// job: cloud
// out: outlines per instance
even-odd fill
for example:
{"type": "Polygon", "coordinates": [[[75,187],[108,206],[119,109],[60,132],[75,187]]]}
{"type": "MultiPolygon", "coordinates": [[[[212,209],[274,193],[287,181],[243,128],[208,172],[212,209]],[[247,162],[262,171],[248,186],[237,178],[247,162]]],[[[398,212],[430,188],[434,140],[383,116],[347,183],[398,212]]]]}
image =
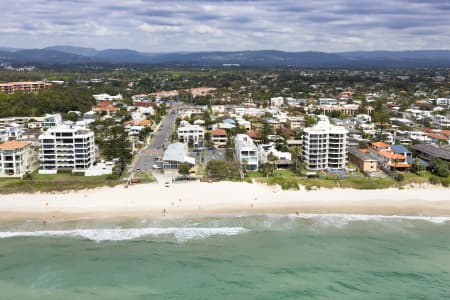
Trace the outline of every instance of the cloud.
{"type": "Polygon", "coordinates": [[[450,49],[450,3],[446,0],[383,0],[373,1],[333,0],[302,1],[294,0],[195,0],[191,1],[175,0],[160,1],[156,0],[116,0],[112,2],[88,0],[16,0],[0,2],[0,9],[9,12],[0,19],[0,35],[6,46],[30,48],[44,47],[55,44],[66,44],[99,48],[127,48],[154,52],[216,50],[273,49],[292,51],[314,50],[327,52],[357,50],[450,49]]]}

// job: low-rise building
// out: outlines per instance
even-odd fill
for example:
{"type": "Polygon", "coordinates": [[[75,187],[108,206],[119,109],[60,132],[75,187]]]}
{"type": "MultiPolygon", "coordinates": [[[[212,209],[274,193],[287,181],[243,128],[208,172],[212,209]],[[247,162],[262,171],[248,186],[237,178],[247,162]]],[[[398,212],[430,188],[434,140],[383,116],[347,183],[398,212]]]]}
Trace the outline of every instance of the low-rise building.
{"type": "Polygon", "coordinates": [[[369,154],[377,160],[380,166],[386,170],[394,171],[392,170],[405,170],[411,167],[407,160],[406,154],[396,153],[392,150],[390,145],[383,142],[374,142],[370,144],[369,150],[369,154]]]}
{"type": "Polygon", "coordinates": [[[433,118],[432,123],[433,127],[444,129],[450,129],[450,118],[447,116],[437,114],[433,116],[433,118]]]}
{"type": "Polygon", "coordinates": [[[376,172],[378,169],[378,161],[366,153],[356,148],[349,148],[349,160],[358,167],[360,171],[367,173],[376,172]]]}
{"type": "Polygon", "coordinates": [[[258,150],[252,139],[248,135],[244,134],[237,134],[234,140],[235,146],[235,153],[236,159],[242,164],[246,164],[248,170],[258,170],[259,163],[258,160],[258,150]]]}
{"type": "Polygon", "coordinates": [[[218,148],[222,148],[226,146],[228,139],[226,130],[218,128],[211,130],[211,141],[214,145],[214,146],[218,148]]]}
{"type": "Polygon", "coordinates": [[[61,114],[57,113],[58,114],[46,114],[43,119],[42,123],[42,127],[47,128],[53,127],[61,125],[62,121],[62,119],[61,114]]]}
{"type": "Polygon", "coordinates": [[[180,163],[188,163],[193,166],[195,163],[195,158],[188,156],[188,145],[184,143],[179,142],[168,145],[168,146],[163,155],[163,169],[178,169],[180,163]]]}
{"type": "Polygon", "coordinates": [[[0,177],[21,177],[28,172],[32,172],[38,168],[38,158],[36,150],[32,146],[32,142],[28,141],[7,141],[7,142],[0,144],[0,177]]]}
{"type": "Polygon", "coordinates": [[[264,144],[258,145],[258,151],[259,163],[262,164],[272,161],[291,161],[292,157],[291,153],[287,152],[278,151],[276,148],[274,143],[270,143],[272,144],[264,144]],[[272,157],[273,159],[270,158],[272,157]]]}
{"type": "Polygon", "coordinates": [[[294,130],[299,128],[301,129],[305,127],[305,121],[304,116],[289,116],[291,117],[287,117],[287,124],[290,129],[294,130]]]}
{"type": "Polygon", "coordinates": [[[194,146],[198,146],[203,145],[205,132],[204,128],[198,125],[195,125],[187,124],[185,125],[177,128],[177,131],[178,141],[186,144],[190,144],[194,146]]]}
{"type": "Polygon", "coordinates": [[[446,160],[444,161],[450,162],[450,151],[428,144],[417,144],[412,146],[416,153],[416,155],[428,162],[433,161],[431,160],[437,159],[446,160]]]}
{"type": "Polygon", "coordinates": [[[3,93],[12,94],[18,91],[29,92],[36,92],[43,89],[47,89],[53,86],[52,85],[52,84],[47,82],[41,81],[37,81],[33,82],[16,82],[0,83],[0,92],[3,93]]]}
{"type": "Polygon", "coordinates": [[[93,95],[93,98],[97,101],[116,101],[124,99],[122,98],[124,97],[120,94],[115,95],[111,95],[104,93],[102,94],[93,95]]]}

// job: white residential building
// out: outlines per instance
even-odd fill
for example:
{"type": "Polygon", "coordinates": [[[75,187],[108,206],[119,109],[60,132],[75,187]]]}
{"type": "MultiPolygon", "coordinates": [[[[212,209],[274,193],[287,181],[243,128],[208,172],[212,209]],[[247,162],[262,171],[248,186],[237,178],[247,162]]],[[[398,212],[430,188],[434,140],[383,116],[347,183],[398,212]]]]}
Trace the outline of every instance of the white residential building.
{"type": "Polygon", "coordinates": [[[40,156],[41,166],[39,172],[46,174],[55,174],[59,170],[85,170],[92,166],[95,160],[95,151],[94,134],[91,130],[64,125],[51,128],[39,136],[40,150],[40,156]]]}
{"type": "Polygon", "coordinates": [[[432,123],[433,127],[444,129],[450,129],[450,118],[447,116],[439,115],[437,114],[433,116],[433,119],[432,123]]]}
{"type": "Polygon", "coordinates": [[[246,162],[247,166],[247,170],[258,170],[258,150],[252,139],[248,135],[244,134],[237,134],[234,140],[235,146],[235,153],[236,159],[242,164],[246,162]]]}
{"type": "Polygon", "coordinates": [[[437,98],[435,103],[436,103],[437,106],[441,106],[446,107],[450,106],[450,98],[437,98]]]}
{"type": "Polygon", "coordinates": [[[292,157],[291,153],[278,151],[273,143],[269,144],[264,144],[258,145],[258,151],[259,161],[262,165],[263,164],[269,161],[270,161],[269,157],[271,153],[276,159],[277,160],[284,160],[289,161],[293,158],[292,157]]]}
{"type": "Polygon", "coordinates": [[[28,141],[7,141],[7,142],[0,144],[0,177],[21,177],[27,172],[32,172],[38,168],[38,164],[37,153],[32,146],[32,142],[28,141]]]}
{"type": "Polygon", "coordinates": [[[61,114],[57,113],[58,114],[48,114],[44,116],[42,123],[42,127],[47,128],[53,127],[61,125],[62,121],[62,119],[61,114]]]}
{"type": "Polygon", "coordinates": [[[93,95],[93,96],[96,101],[113,101],[122,100],[123,98],[123,97],[120,93],[116,95],[115,96],[104,93],[105,94],[101,94],[93,95]]]}
{"type": "Polygon", "coordinates": [[[341,169],[345,169],[347,161],[347,137],[348,131],[343,127],[331,125],[328,121],[321,121],[313,127],[305,128],[303,134],[303,147],[302,158],[309,170],[341,169]]]}
{"type": "Polygon", "coordinates": [[[179,142],[181,142],[187,144],[191,144],[195,146],[202,145],[203,145],[205,131],[203,127],[197,125],[185,124],[184,126],[180,127],[177,128],[177,134],[179,142]]]}
{"type": "Polygon", "coordinates": [[[319,98],[318,101],[318,105],[337,105],[338,103],[337,99],[333,98],[319,98]]]}
{"type": "Polygon", "coordinates": [[[270,106],[273,107],[279,107],[283,105],[284,103],[284,98],[282,97],[272,97],[270,100],[270,106]]]}

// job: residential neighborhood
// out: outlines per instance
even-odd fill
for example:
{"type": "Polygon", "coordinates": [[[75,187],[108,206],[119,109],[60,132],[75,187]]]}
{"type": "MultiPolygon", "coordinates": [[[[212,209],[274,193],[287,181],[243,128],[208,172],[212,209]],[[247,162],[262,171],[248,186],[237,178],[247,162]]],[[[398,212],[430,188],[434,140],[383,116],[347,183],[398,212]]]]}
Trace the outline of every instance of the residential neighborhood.
{"type": "MultiPolygon", "coordinates": [[[[205,177],[225,178],[230,176],[210,172],[215,162],[239,168],[232,172],[242,179],[285,174],[296,176],[345,179],[361,176],[372,180],[390,178],[400,181],[411,175],[423,176],[425,171],[438,175],[438,166],[447,166],[450,154],[450,101],[448,90],[441,93],[444,97],[427,98],[428,93],[419,89],[424,85],[417,84],[413,96],[416,100],[408,99],[401,89],[398,94],[386,91],[381,84],[375,84],[369,93],[366,86],[334,87],[336,93],[330,93],[329,84],[316,82],[308,87],[309,93],[299,98],[286,87],[273,96],[255,96],[255,91],[263,89],[270,94],[266,84],[279,81],[278,74],[246,79],[247,85],[222,88],[215,86],[196,86],[182,89],[162,90],[146,93],[133,93],[134,83],[129,83],[127,89],[110,94],[106,92],[91,94],[91,106],[83,110],[56,111],[39,116],[12,116],[0,118],[0,176],[25,178],[27,173],[54,174],[66,172],[88,176],[103,175],[125,177],[127,182],[136,181],[139,176],[146,174],[153,180],[161,179],[165,181],[186,176],[198,179],[205,177]],[[188,173],[179,171],[180,166],[189,166],[188,173]]],[[[18,88],[1,91],[8,94],[21,93],[39,93],[38,88],[18,88]]],[[[304,80],[324,75],[324,70],[298,73],[304,80]]],[[[369,78],[388,83],[390,79],[373,72],[364,74],[369,78]]],[[[52,87],[44,81],[35,86],[43,89],[52,87]]],[[[96,80],[83,83],[90,85],[106,81],[96,80]]],[[[25,86],[5,82],[4,86],[25,86]]],[[[351,76],[331,71],[340,76],[351,76]]]]}

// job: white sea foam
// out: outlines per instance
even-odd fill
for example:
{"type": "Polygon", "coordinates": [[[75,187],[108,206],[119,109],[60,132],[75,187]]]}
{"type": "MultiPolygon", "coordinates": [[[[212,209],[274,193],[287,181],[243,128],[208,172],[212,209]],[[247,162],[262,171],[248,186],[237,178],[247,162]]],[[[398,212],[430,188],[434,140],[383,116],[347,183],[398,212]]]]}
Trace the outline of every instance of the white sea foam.
{"type": "Polygon", "coordinates": [[[383,215],[375,215],[353,214],[291,214],[288,216],[292,218],[313,219],[317,219],[325,223],[343,224],[347,224],[351,222],[362,221],[388,221],[392,220],[405,221],[422,221],[434,223],[439,224],[450,222],[450,216],[419,216],[383,215]]]}
{"type": "Polygon", "coordinates": [[[177,241],[182,242],[193,239],[200,239],[216,235],[222,235],[229,236],[236,235],[248,232],[248,229],[240,227],[203,228],[191,227],[172,227],[168,228],[135,228],[125,229],[121,228],[113,229],[79,229],[71,230],[49,231],[36,231],[16,232],[12,231],[8,232],[0,232],[0,238],[25,237],[51,237],[66,236],[79,237],[99,242],[102,241],[117,241],[137,239],[142,237],[149,236],[156,237],[164,235],[173,235],[177,241]]]}

